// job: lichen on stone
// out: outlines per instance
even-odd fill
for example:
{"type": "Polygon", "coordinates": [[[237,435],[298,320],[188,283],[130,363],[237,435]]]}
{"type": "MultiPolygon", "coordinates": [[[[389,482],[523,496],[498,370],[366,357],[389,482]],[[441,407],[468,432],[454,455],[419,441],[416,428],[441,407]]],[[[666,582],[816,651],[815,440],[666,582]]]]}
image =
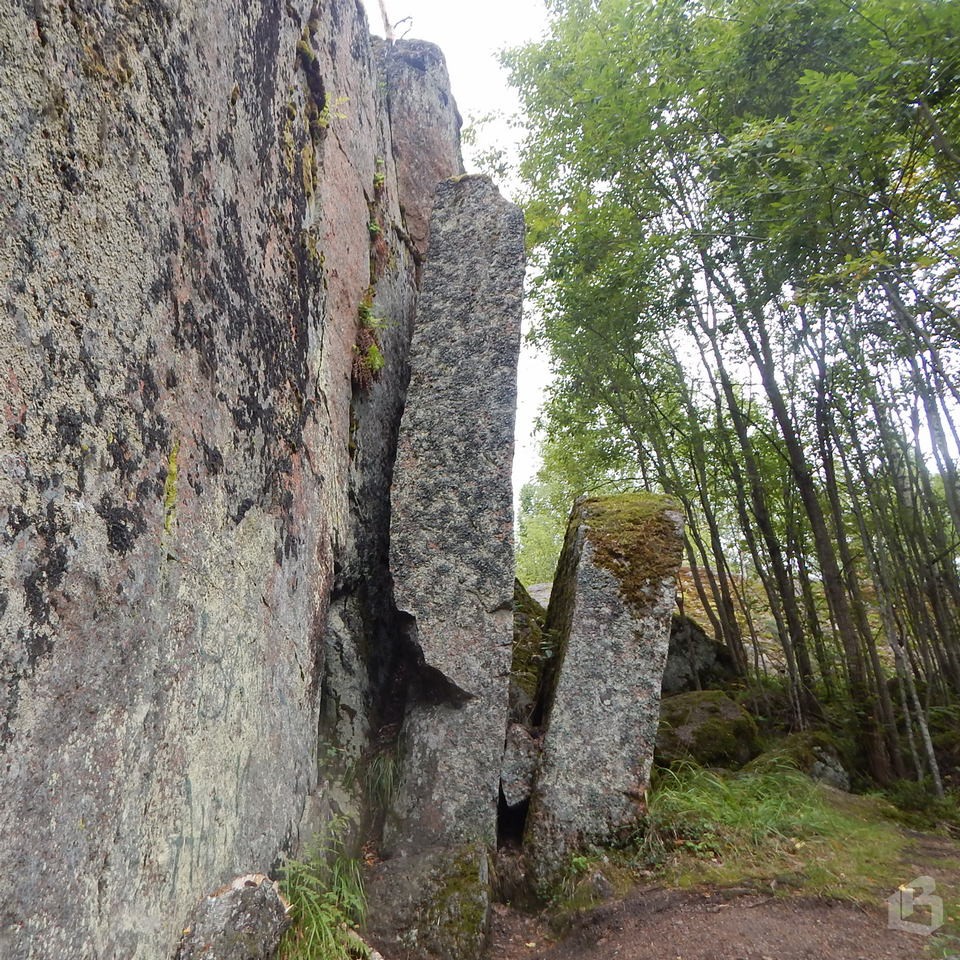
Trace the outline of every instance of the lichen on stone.
{"type": "Polygon", "coordinates": [[[168,456],[163,496],[164,518],[164,529],[168,534],[171,530],[176,510],[177,496],[177,486],[179,467],[178,463],[180,444],[179,439],[174,444],[168,456]]]}

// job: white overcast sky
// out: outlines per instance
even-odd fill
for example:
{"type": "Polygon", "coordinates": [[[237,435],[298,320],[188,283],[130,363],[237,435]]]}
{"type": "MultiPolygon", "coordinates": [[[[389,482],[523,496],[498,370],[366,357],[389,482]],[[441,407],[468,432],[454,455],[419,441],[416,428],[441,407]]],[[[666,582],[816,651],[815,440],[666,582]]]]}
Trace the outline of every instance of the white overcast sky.
{"type": "MultiPolygon", "coordinates": [[[[440,46],[446,57],[453,93],[465,122],[498,111],[509,115],[517,112],[517,100],[496,57],[499,50],[539,38],[545,29],[546,15],[543,0],[485,0],[479,5],[453,0],[384,0],[390,21],[395,24],[396,36],[427,40],[440,46]]],[[[516,451],[514,471],[515,498],[521,484],[534,476],[538,464],[533,438],[533,427],[548,376],[545,361],[533,355],[528,345],[524,344],[520,360],[516,451]]],[[[363,0],[373,33],[383,36],[383,23],[378,0],[363,0]]],[[[480,147],[509,147],[508,143],[490,144],[489,136],[510,137],[507,126],[498,124],[494,135],[489,128],[480,147]]],[[[516,199],[511,184],[501,184],[501,189],[511,199],[516,199]]],[[[470,168],[469,154],[464,160],[470,168]]]]}

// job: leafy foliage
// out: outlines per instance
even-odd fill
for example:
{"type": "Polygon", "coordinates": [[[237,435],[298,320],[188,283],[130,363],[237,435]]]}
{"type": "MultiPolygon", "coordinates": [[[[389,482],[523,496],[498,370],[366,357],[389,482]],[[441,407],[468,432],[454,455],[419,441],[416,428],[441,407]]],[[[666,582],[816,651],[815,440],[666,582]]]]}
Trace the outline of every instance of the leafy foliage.
{"type": "Polygon", "coordinates": [[[281,941],[279,960],[346,960],[350,955],[351,940],[348,933],[353,924],[362,922],[366,908],[359,860],[346,855],[345,840],[348,823],[342,818],[334,818],[326,830],[315,837],[303,859],[289,859],[284,863],[280,883],[281,892],[290,905],[293,925],[281,941]]]}
{"type": "MultiPolygon", "coordinates": [[[[960,481],[954,416],[960,402],[960,207],[960,4],[936,0],[553,0],[548,38],[507,54],[506,61],[525,108],[529,132],[522,165],[540,319],[536,334],[557,371],[545,417],[548,456],[541,482],[583,490],[629,479],[678,498],[687,517],[687,562],[716,632],[746,671],[754,628],[740,586],[746,573],[764,586],[789,681],[794,724],[801,728],[824,712],[824,703],[845,697],[864,757],[876,778],[928,773],[942,787],[924,717],[929,707],[960,695],[960,481]],[[907,705],[909,737],[895,736],[894,697],[907,705]],[[900,683],[893,693],[886,683],[893,667],[900,683]],[[932,693],[925,704],[915,692],[918,684],[932,693]]],[[[547,540],[532,521],[533,510],[520,543],[547,540]]]]}

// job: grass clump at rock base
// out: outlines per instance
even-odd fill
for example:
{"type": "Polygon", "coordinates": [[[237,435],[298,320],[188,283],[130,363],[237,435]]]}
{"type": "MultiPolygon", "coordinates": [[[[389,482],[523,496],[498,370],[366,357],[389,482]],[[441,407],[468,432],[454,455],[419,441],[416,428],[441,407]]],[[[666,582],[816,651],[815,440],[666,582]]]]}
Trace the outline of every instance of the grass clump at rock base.
{"type": "Polygon", "coordinates": [[[551,911],[558,915],[577,911],[589,905],[580,901],[603,886],[598,872],[618,895],[626,885],[640,881],[673,888],[749,886],[782,895],[790,893],[877,904],[903,881],[903,857],[908,839],[891,819],[892,809],[882,798],[856,796],[819,784],[791,766],[773,762],[763,767],[731,773],[683,763],[658,773],[648,799],[647,821],[632,840],[617,848],[592,848],[571,859],[567,874],[551,899],[551,911]]]}
{"type": "Polygon", "coordinates": [[[357,947],[362,945],[353,932],[353,927],[364,920],[366,905],[359,860],[346,856],[344,841],[347,822],[338,818],[313,839],[303,859],[289,858],[283,865],[280,886],[281,893],[290,905],[292,927],[283,935],[278,954],[279,960],[342,960],[364,954],[357,947]]]}
{"type": "Polygon", "coordinates": [[[825,787],[789,766],[773,765],[733,774],[688,766],[662,772],[649,802],[649,822],[641,849],[666,882],[676,886],[750,884],[762,885],[776,892],[781,888],[801,890],[806,894],[861,902],[876,902],[878,894],[886,895],[900,880],[902,854],[907,841],[890,819],[888,805],[876,798],[858,797],[825,787]]]}

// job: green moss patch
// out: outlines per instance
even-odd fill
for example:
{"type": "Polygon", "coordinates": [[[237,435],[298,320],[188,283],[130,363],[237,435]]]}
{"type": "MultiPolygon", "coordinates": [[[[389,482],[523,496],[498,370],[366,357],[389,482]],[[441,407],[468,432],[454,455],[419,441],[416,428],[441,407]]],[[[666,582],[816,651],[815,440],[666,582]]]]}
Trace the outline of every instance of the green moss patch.
{"type": "Polygon", "coordinates": [[[486,848],[480,843],[465,846],[451,858],[448,868],[439,879],[438,887],[425,913],[421,943],[435,955],[446,960],[469,960],[483,956],[488,932],[490,892],[486,848]]]}
{"type": "Polygon", "coordinates": [[[595,563],[612,573],[619,581],[624,598],[638,607],[647,604],[651,587],[666,578],[675,576],[682,558],[683,542],[678,535],[675,522],[665,515],[670,511],[680,511],[679,505],[669,497],[646,493],[633,493],[609,497],[584,499],[575,508],[570,524],[583,523],[586,537],[593,547],[595,563]]]}
{"type": "Polygon", "coordinates": [[[663,699],[661,706],[661,719],[657,737],[656,758],[661,765],[666,766],[681,760],[691,760],[701,766],[740,767],[761,752],[761,746],[758,729],[752,717],[742,708],[721,691],[694,691],[663,699]]]}
{"type": "Polygon", "coordinates": [[[511,719],[515,722],[527,722],[535,700],[544,664],[549,655],[549,647],[544,629],[546,611],[529,594],[516,579],[514,594],[514,621],[510,700],[511,704],[511,719]]]}

